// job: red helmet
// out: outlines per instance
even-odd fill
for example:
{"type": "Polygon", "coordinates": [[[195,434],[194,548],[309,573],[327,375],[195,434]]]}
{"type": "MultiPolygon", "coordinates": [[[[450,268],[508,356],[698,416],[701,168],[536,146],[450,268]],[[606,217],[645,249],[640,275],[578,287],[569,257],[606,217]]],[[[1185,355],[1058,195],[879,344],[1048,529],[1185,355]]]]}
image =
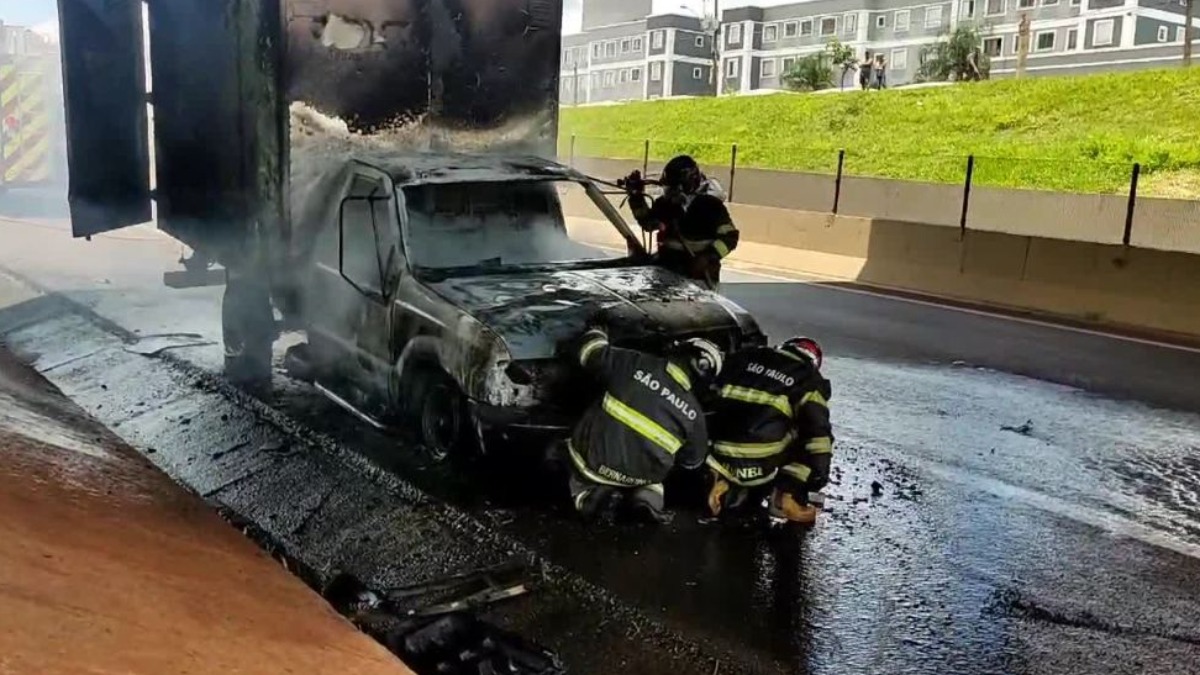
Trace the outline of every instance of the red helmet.
{"type": "Polygon", "coordinates": [[[813,364],[818,371],[822,366],[823,362],[823,351],[819,343],[815,340],[808,337],[801,336],[791,338],[782,343],[779,348],[780,350],[802,359],[806,360],[813,364]]]}

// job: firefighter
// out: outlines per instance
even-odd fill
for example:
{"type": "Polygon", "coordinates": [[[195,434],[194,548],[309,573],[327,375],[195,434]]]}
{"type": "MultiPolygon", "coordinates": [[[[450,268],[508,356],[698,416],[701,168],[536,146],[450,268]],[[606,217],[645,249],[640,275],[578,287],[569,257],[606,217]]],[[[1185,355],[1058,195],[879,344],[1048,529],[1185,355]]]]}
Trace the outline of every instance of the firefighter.
{"type": "Polygon", "coordinates": [[[665,358],[611,345],[604,328],[595,328],[584,334],[576,355],[580,365],[598,379],[604,388],[604,395],[585,412],[567,443],[570,493],[577,511],[589,520],[627,509],[637,519],[665,523],[663,482],[674,465],[686,470],[702,469],[707,454],[708,440],[704,415],[694,390],[713,379],[720,370],[723,357],[717,345],[698,338],[675,344],[665,358]]]}
{"type": "Polygon", "coordinates": [[[682,155],[670,160],[663,170],[661,181],[665,193],[648,205],[645,193],[645,180],[637,170],[623,180],[633,215],[644,230],[658,233],[658,261],[661,266],[704,284],[712,290],[718,290],[722,262],[738,245],[739,233],[724,202],[724,194],[717,182],[707,178],[693,157],[682,155]]]}
{"type": "Polygon", "coordinates": [[[815,523],[817,508],[808,503],[808,494],[822,490],[828,482],[833,446],[828,404],[832,385],[821,373],[823,354],[818,342],[806,337],[794,337],[776,347],[753,347],[729,355],[722,373],[715,381],[716,399],[711,405],[710,432],[713,442],[707,463],[712,476],[707,505],[713,516],[761,503],[769,493],[768,512],[772,518],[803,524],[815,523]]]}

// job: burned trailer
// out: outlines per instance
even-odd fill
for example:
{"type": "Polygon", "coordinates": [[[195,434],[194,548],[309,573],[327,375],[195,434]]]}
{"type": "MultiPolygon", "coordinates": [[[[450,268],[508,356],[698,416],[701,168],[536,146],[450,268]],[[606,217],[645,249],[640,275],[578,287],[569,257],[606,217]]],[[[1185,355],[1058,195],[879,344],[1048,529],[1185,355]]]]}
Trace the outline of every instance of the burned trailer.
{"type": "Polygon", "coordinates": [[[295,326],[299,320],[308,233],[295,227],[290,207],[307,159],[294,142],[308,131],[293,128],[296,105],[339,123],[354,136],[390,133],[389,142],[449,151],[462,144],[479,151],[555,155],[562,0],[175,0],[145,3],[141,0],[59,0],[73,234],[84,237],[150,221],[196,252],[186,267],[200,274],[166,275],[171,286],[212,284],[211,265],[224,267],[225,297],[222,314],[228,375],[242,382],[269,382],[271,345],[278,332],[273,309],[295,326]]]}

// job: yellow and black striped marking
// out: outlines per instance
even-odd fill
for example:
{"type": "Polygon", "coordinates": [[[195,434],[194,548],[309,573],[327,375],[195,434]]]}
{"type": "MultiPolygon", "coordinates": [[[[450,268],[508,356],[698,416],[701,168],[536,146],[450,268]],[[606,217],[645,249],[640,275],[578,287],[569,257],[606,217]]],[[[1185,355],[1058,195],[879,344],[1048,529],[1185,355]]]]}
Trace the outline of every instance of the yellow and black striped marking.
{"type": "Polygon", "coordinates": [[[46,74],[37,65],[19,62],[0,62],[0,127],[0,136],[3,140],[0,164],[3,184],[36,184],[49,180],[51,174],[49,124],[49,110],[46,92],[47,83],[46,74]]]}

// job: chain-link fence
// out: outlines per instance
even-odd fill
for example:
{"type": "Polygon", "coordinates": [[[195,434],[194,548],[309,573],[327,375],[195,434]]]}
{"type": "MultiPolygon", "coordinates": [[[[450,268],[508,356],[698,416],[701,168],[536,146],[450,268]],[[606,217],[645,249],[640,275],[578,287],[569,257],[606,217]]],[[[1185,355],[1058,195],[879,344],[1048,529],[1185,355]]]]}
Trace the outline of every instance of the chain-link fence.
{"type": "Polygon", "coordinates": [[[1171,250],[1200,250],[1200,166],[1188,181],[1176,179],[1185,173],[1167,173],[1161,167],[1090,159],[1050,159],[1033,156],[951,155],[932,153],[891,153],[788,143],[745,145],[729,142],[589,137],[564,135],[559,146],[563,160],[587,170],[614,173],[636,169],[657,171],[667,159],[680,154],[692,155],[712,176],[723,182],[731,202],[858,216],[907,220],[967,228],[1111,243],[1155,246],[1158,231],[1170,230],[1171,250]],[[1135,230],[1139,222],[1145,225],[1140,237],[1135,230]]]}

